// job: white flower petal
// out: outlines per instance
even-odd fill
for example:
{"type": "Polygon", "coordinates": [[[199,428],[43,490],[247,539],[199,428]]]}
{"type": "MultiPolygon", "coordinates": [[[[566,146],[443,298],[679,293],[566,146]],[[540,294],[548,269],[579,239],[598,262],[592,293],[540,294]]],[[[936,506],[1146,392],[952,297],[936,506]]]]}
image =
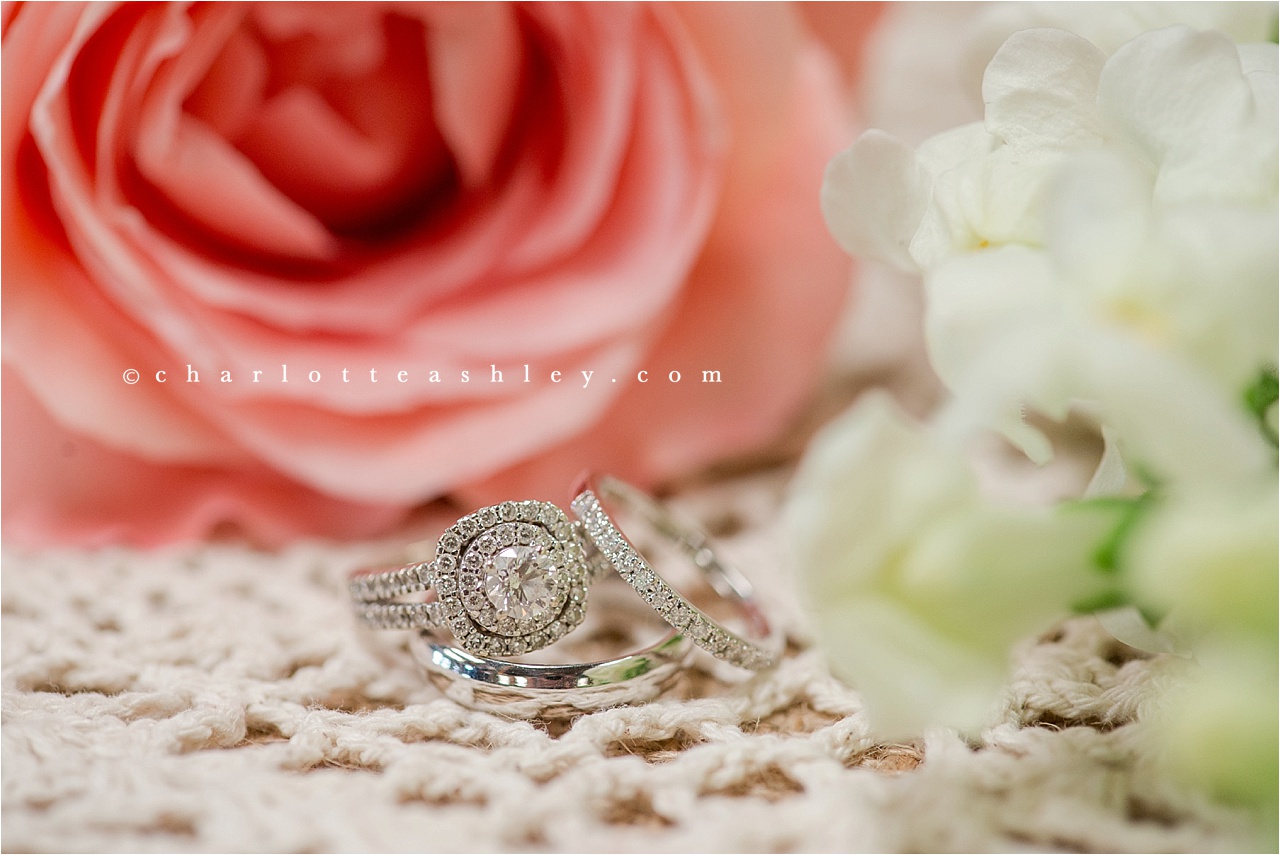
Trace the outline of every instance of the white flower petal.
{"type": "Polygon", "coordinates": [[[1158,258],[1169,268],[1168,289],[1161,304],[1153,302],[1166,312],[1172,341],[1165,344],[1189,356],[1225,389],[1240,392],[1253,381],[1262,365],[1274,364],[1280,343],[1276,318],[1280,310],[1280,266],[1280,222],[1274,202],[1271,206],[1239,205],[1178,206],[1160,218],[1158,232],[1146,268],[1159,271],[1158,258]]]}
{"type": "Polygon", "coordinates": [[[1033,395],[1039,397],[1041,411],[1058,418],[1065,416],[1071,394],[1047,368],[1060,344],[1057,329],[1065,307],[1045,253],[1021,246],[1009,246],[956,258],[934,271],[926,280],[927,296],[925,327],[931,364],[956,397],[939,409],[936,419],[940,432],[959,441],[984,428],[998,431],[1036,463],[1047,463],[1053,452],[1044,434],[1024,422],[1024,408],[1033,395]]]}
{"type": "Polygon", "coordinates": [[[1019,329],[1037,328],[1057,320],[1061,313],[1061,295],[1047,257],[1043,252],[1020,246],[1009,246],[956,258],[930,273],[926,279],[927,305],[925,323],[931,361],[941,379],[956,392],[983,381],[989,344],[1019,329]]]}
{"type": "Polygon", "coordinates": [[[914,270],[915,266],[907,250],[928,202],[930,179],[910,149],[888,134],[873,130],[865,133],[847,150],[832,160],[827,169],[821,192],[821,205],[829,229],[841,246],[851,254],[882,261],[904,270],[914,270]]]}
{"type": "Polygon", "coordinates": [[[1119,438],[1113,428],[1104,426],[1101,430],[1104,446],[1103,454],[1083,494],[1084,498],[1090,498],[1104,496],[1118,496],[1125,492],[1130,480],[1128,471],[1119,444],[1119,438]]]}
{"type": "Polygon", "coordinates": [[[1273,849],[1277,800],[1278,711],[1276,646],[1274,632],[1269,639],[1253,643],[1233,639],[1202,645],[1196,652],[1197,663],[1172,684],[1148,718],[1151,729],[1148,739],[1156,740],[1159,750],[1155,754],[1173,777],[1194,788],[1202,789],[1227,802],[1256,806],[1262,818],[1258,827],[1267,837],[1260,837],[1257,849],[1273,849]]]}
{"type": "Polygon", "coordinates": [[[1277,68],[1280,49],[1275,43],[1238,45],[1242,69],[1253,92],[1255,105],[1257,111],[1255,126],[1262,128],[1275,128],[1280,122],[1280,79],[1277,68]]]}
{"type": "Polygon", "coordinates": [[[898,560],[889,591],[911,605],[912,610],[964,646],[998,655],[1019,638],[1041,631],[1068,613],[1072,603],[1085,601],[1103,592],[1110,582],[1097,570],[1094,557],[1096,546],[1114,526],[1116,511],[1102,508],[1045,508],[1022,505],[1003,506],[974,493],[964,507],[923,527],[898,560]]]}
{"type": "Polygon", "coordinates": [[[1039,0],[1035,2],[976,4],[979,8],[975,42],[986,53],[979,60],[986,61],[1001,43],[1013,33],[1034,27],[1051,27],[1069,31],[1088,40],[1109,55],[1141,33],[1181,23],[1199,30],[1220,30],[1238,42],[1260,42],[1268,39],[1275,22],[1275,5],[1262,2],[1100,2],[1054,2],[1039,0]]]}
{"type": "Polygon", "coordinates": [[[1280,56],[1277,45],[1271,42],[1263,43],[1241,44],[1236,45],[1240,60],[1242,70],[1247,76],[1259,72],[1275,75],[1280,69],[1280,56]]]}
{"type": "Polygon", "coordinates": [[[1242,490],[1225,491],[1206,489],[1168,497],[1137,530],[1127,552],[1133,581],[1143,601],[1177,613],[1191,627],[1230,626],[1236,634],[1275,634],[1276,619],[1278,541],[1276,524],[1278,509],[1275,481],[1271,481],[1242,490]]]}
{"type": "MultiPolygon", "coordinates": [[[[928,270],[959,252],[968,250],[980,242],[962,199],[967,193],[980,194],[982,179],[969,177],[982,172],[985,159],[998,144],[998,140],[986,132],[981,123],[971,123],[939,134],[925,141],[917,150],[917,159],[934,178],[931,199],[910,246],[911,255],[922,270],[928,270]]],[[[968,205],[981,211],[982,205],[968,205]]]]}
{"type": "Polygon", "coordinates": [[[1043,208],[1047,192],[1060,165],[1061,155],[1056,152],[1025,150],[1003,146],[984,157],[971,160],[939,175],[934,185],[933,198],[911,245],[911,253],[923,270],[931,269],[958,253],[1013,243],[1035,246],[1043,242],[1043,208]]]}
{"type": "Polygon", "coordinates": [[[1151,180],[1146,170],[1122,153],[1087,152],[1072,159],[1065,167],[1047,211],[1047,244],[1066,284],[1098,322],[1123,328],[1154,347],[1180,351],[1220,380],[1225,388],[1240,390],[1253,378],[1261,365],[1273,361],[1277,346],[1277,287],[1278,225],[1275,207],[1214,202],[1153,207],[1151,180]]]}
{"type": "Polygon", "coordinates": [[[1123,606],[1095,613],[1095,617],[1105,630],[1121,642],[1137,649],[1157,653],[1164,653],[1186,656],[1190,653],[1173,635],[1151,627],[1138,609],[1133,606],[1123,606]]]}
{"type": "Polygon", "coordinates": [[[982,90],[986,105],[985,124],[987,131],[1010,145],[1056,149],[1100,144],[1103,134],[1095,103],[1099,76],[1107,58],[1098,48],[1083,38],[1059,29],[1030,29],[1013,34],[996,53],[986,70],[982,90]]]}
{"type": "Polygon", "coordinates": [[[849,680],[862,695],[872,733],[881,741],[917,737],[929,726],[951,727],[966,733],[978,733],[992,716],[994,704],[1008,671],[1008,657],[962,647],[895,600],[880,596],[867,597],[829,603],[820,616],[818,630],[835,672],[849,680]]]}
{"type": "MultiPolygon", "coordinates": [[[[1115,430],[1126,458],[1162,482],[1184,485],[1188,489],[1250,483],[1274,464],[1270,446],[1243,412],[1236,389],[1226,393],[1198,366],[1175,353],[1158,350],[1126,334],[1104,327],[1079,324],[1063,334],[1053,354],[1025,350],[1021,357],[1031,362],[1045,357],[1045,375],[1057,369],[1055,402],[1067,393],[1095,404],[1101,422],[1115,430]]],[[[1040,406],[1036,396],[1030,397],[1031,406],[1040,406]]]]}
{"type": "Polygon", "coordinates": [[[999,140],[987,132],[982,122],[975,122],[956,127],[932,136],[918,146],[916,152],[917,159],[931,176],[937,176],[964,163],[981,158],[991,153],[999,144],[999,140]]]}
{"type": "Polygon", "coordinates": [[[1143,34],[1120,48],[1104,67],[1099,84],[1099,108],[1111,128],[1131,140],[1159,171],[1156,195],[1166,201],[1222,198],[1262,200],[1275,197],[1277,132],[1273,122],[1266,133],[1259,133],[1253,89],[1245,78],[1236,46],[1222,33],[1195,32],[1181,25],[1143,34]]]}
{"type": "Polygon", "coordinates": [[[1054,263],[1073,287],[1102,299],[1123,293],[1135,279],[1146,279],[1141,263],[1145,260],[1143,252],[1152,238],[1151,205],[1153,177],[1151,170],[1124,151],[1085,151],[1068,159],[1057,178],[1051,202],[1045,207],[1046,243],[1054,263]]]}
{"type": "Polygon", "coordinates": [[[887,394],[872,391],[815,437],[794,479],[792,500],[788,509],[788,525],[798,546],[799,558],[821,600],[870,585],[894,553],[901,550],[923,525],[977,493],[976,481],[958,454],[947,452],[907,419],[887,394]]]}

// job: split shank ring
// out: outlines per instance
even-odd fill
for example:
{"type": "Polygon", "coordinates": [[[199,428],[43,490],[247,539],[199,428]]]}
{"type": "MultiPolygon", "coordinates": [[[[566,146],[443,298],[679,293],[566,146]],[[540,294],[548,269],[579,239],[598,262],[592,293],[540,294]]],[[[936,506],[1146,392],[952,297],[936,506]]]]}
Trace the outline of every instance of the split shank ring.
{"type": "Polygon", "coordinates": [[[440,535],[433,559],[388,570],[362,570],[353,575],[348,586],[359,618],[374,628],[448,630],[463,650],[486,658],[519,655],[546,647],[580,624],[584,618],[588,585],[609,569],[590,558],[579,533],[561,509],[544,501],[503,502],[464,516],[440,535]],[[415,602],[402,601],[403,596],[426,594],[415,602]]]}

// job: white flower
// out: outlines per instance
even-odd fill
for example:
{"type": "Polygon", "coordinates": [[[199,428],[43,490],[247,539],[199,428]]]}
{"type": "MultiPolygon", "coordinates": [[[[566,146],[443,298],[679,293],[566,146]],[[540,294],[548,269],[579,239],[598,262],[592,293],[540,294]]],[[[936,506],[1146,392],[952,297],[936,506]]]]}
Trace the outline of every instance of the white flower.
{"type": "Polygon", "coordinates": [[[1024,405],[1059,418],[1071,407],[1085,407],[1122,439],[1127,457],[1165,479],[1239,478],[1258,470],[1271,451],[1238,402],[1246,387],[1275,357],[1277,345],[1277,56],[1274,44],[1236,46],[1225,35],[1175,26],[1141,35],[1107,56],[1087,40],[1057,29],[1016,32],[996,53],[984,78],[985,121],[935,136],[914,152],[884,134],[870,131],[830,165],[822,196],[829,225],[846,250],[924,273],[928,297],[926,332],[932,362],[958,399],[942,422],[961,432],[982,424],[999,427],[1038,461],[1048,457],[1047,441],[1020,421],[1024,405]]]}
{"type": "Polygon", "coordinates": [[[925,335],[933,367],[954,395],[924,428],[910,426],[880,399],[867,400],[820,435],[800,468],[789,512],[832,666],[853,680],[886,736],[940,723],[971,729],[982,722],[1012,640],[1043,628],[1066,608],[1126,595],[1149,613],[1164,612],[1198,659],[1151,720],[1170,766],[1228,799],[1275,805],[1277,496],[1274,393],[1279,304],[1277,46],[1231,41],[1274,21],[1275,7],[1080,5],[1082,12],[1052,5],[1012,12],[1061,24],[1079,16],[1081,35],[1050,28],[1017,31],[995,51],[983,79],[984,118],[908,147],[882,131],[870,131],[830,165],[821,196],[829,227],[846,250],[922,275],[926,292],[925,335]],[[1158,486],[1140,499],[1012,509],[983,497],[957,448],[982,429],[996,427],[1037,462],[1050,457],[1049,440],[1023,419],[1027,409],[1057,420],[1077,411],[1096,421],[1107,447],[1088,493],[1142,492],[1137,480],[1158,486]],[[1234,19],[1226,33],[1171,26],[1130,37],[1143,19],[1221,14],[1234,19]]]}
{"type": "Polygon", "coordinates": [[[1201,646],[1194,663],[1187,663],[1159,700],[1158,708],[1150,715],[1147,739],[1162,766],[1187,785],[1206,791],[1223,801],[1261,809],[1260,824],[1269,839],[1259,851],[1275,850],[1278,735],[1280,727],[1276,678],[1277,666],[1274,637],[1269,645],[1214,643],[1201,646]]]}
{"type": "Polygon", "coordinates": [[[787,516],[819,621],[818,630],[835,668],[862,691],[873,728],[885,738],[919,733],[926,724],[943,724],[974,732],[984,723],[993,696],[1006,677],[1010,644],[1066,613],[1068,605],[1104,594],[1110,582],[1093,561],[1094,545],[1115,522],[1108,511],[1081,509],[1059,510],[1002,505],[984,498],[963,454],[905,418],[883,394],[870,394],[815,439],[796,477],[787,516]]]}
{"type": "Polygon", "coordinates": [[[1272,40],[1276,25],[1276,6],[1258,2],[1057,2],[908,3],[889,4],[869,45],[869,60],[863,74],[864,115],[869,126],[881,128],[913,144],[943,130],[982,118],[981,84],[983,73],[998,49],[1016,32],[1037,28],[1065,29],[1088,40],[1109,56],[1139,34],[1181,23],[1199,30],[1217,30],[1243,45],[1272,40]]]}
{"type": "Polygon", "coordinates": [[[1273,470],[1259,473],[1253,484],[1235,485],[1230,490],[1207,488],[1163,497],[1140,523],[1125,549],[1126,577],[1136,600],[1167,614],[1162,626],[1171,627],[1195,655],[1163,695],[1150,721],[1149,737],[1163,766],[1183,782],[1207,791],[1221,800],[1261,808],[1260,824],[1273,835],[1264,848],[1275,848],[1277,792],[1277,761],[1280,693],[1277,688],[1278,566],[1280,559],[1280,499],[1273,470]]]}
{"type": "Polygon", "coordinates": [[[1190,638],[1212,634],[1265,641],[1274,655],[1278,617],[1276,605],[1278,596],[1277,557],[1280,553],[1280,532],[1277,525],[1280,507],[1274,479],[1263,478],[1253,489],[1228,492],[1202,490],[1190,495],[1171,496],[1157,506],[1136,532],[1126,554],[1129,580],[1137,599],[1174,616],[1179,626],[1190,638]]]}

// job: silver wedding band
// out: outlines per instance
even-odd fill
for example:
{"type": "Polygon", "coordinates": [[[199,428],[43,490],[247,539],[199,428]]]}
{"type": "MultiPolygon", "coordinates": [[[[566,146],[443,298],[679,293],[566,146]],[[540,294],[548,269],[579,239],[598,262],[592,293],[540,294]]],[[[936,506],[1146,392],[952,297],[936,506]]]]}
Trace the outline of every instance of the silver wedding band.
{"type": "Polygon", "coordinates": [[[577,664],[559,665],[526,664],[477,656],[443,641],[434,630],[421,630],[410,643],[412,654],[443,694],[468,707],[523,718],[533,717],[548,718],[564,717],[616,706],[637,704],[652,700],[666,691],[685,668],[693,646],[689,639],[675,631],[668,632],[660,641],[640,651],[612,659],[577,664]]]}

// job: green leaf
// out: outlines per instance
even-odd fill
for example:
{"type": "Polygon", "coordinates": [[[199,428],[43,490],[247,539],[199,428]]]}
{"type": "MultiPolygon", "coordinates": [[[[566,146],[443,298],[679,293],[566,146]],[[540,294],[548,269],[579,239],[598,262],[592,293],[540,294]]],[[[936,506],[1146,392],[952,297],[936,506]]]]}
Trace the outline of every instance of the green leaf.
{"type": "Polygon", "coordinates": [[[1126,594],[1118,588],[1110,588],[1071,604],[1072,611],[1078,614],[1088,614],[1108,609],[1129,605],[1129,600],[1126,594]]]}
{"type": "Polygon", "coordinates": [[[1259,377],[1244,391],[1244,402],[1247,409],[1258,421],[1260,429],[1273,445],[1277,445],[1277,432],[1267,419],[1268,412],[1275,405],[1280,394],[1280,379],[1275,366],[1265,366],[1259,373],[1259,377]]]}
{"type": "Polygon", "coordinates": [[[1155,492],[1148,491],[1137,497],[1106,496],[1066,503],[1063,508],[1070,510],[1099,511],[1114,515],[1114,524],[1108,533],[1098,544],[1093,554],[1093,561],[1098,570],[1107,575],[1114,575],[1120,572],[1121,554],[1126,541],[1138,523],[1155,500],[1155,492]]]}

